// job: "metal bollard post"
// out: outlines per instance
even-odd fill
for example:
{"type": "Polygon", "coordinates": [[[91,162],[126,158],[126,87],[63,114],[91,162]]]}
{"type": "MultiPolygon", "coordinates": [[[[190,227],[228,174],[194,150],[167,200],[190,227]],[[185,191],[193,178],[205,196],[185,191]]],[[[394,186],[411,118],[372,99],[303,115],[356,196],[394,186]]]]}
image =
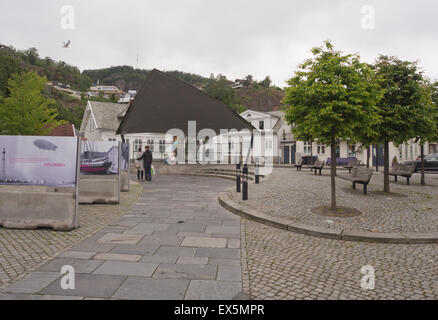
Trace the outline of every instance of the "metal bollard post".
{"type": "Polygon", "coordinates": [[[241,164],[239,163],[237,164],[236,165],[236,192],[239,193],[241,192],[241,164]]]}
{"type": "Polygon", "coordinates": [[[248,200],[248,168],[247,164],[244,164],[243,168],[242,177],[242,200],[248,200]]]}
{"type": "Polygon", "coordinates": [[[254,172],[255,178],[255,184],[259,184],[259,165],[258,161],[256,161],[255,166],[254,172]]]}

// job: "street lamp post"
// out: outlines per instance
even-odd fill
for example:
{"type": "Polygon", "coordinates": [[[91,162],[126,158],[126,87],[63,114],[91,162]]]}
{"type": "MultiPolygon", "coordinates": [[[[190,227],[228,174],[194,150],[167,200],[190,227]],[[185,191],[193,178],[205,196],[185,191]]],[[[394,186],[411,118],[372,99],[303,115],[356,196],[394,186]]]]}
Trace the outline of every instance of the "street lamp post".
{"type": "Polygon", "coordinates": [[[254,171],[255,179],[255,184],[259,184],[259,171],[260,165],[258,160],[260,159],[256,158],[255,161],[255,167],[254,171]]]}
{"type": "Polygon", "coordinates": [[[241,192],[241,164],[240,162],[236,164],[236,192],[239,193],[241,192]]]}

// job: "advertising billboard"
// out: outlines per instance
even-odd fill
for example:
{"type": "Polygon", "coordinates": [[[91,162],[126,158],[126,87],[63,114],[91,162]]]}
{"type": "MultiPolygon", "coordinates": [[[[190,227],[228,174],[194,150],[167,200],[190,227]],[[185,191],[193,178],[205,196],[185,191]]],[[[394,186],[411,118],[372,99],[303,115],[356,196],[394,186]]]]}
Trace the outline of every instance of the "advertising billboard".
{"type": "Polygon", "coordinates": [[[129,169],[129,143],[122,143],[121,146],[121,170],[124,171],[128,171],[129,169]]]}
{"type": "Polygon", "coordinates": [[[53,137],[31,136],[0,136],[0,184],[17,185],[65,186],[66,187],[71,187],[76,185],[77,151],[77,145],[78,141],[76,137],[53,137]]]}
{"type": "Polygon", "coordinates": [[[119,175],[119,143],[112,141],[81,141],[81,154],[80,173],[90,175],[119,175]]]}

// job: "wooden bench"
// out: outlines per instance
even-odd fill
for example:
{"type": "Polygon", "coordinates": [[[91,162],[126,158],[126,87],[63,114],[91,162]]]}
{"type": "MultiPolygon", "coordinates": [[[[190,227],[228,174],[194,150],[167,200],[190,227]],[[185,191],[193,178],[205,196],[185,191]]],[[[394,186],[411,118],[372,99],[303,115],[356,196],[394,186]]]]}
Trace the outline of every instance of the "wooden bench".
{"type": "Polygon", "coordinates": [[[356,167],[359,167],[361,162],[361,160],[353,160],[349,161],[349,163],[345,166],[343,167],[349,170],[349,173],[351,173],[351,170],[356,167]]]}
{"type": "Polygon", "coordinates": [[[319,175],[321,175],[322,170],[324,166],[324,161],[322,161],[316,160],[314,164],[310,166],[311,171],[315,170],[315,175],[317,174],[317,170],[319,170],[319,175]]]}
{"type": "Polygon", "coordinates": [[[301,171],[304,161],[302,158],[297,164],[294,164],[294,165],[297,169],[297,171],[301,171]]]}
{"type": "Polygon", "coordinates": [[[394,165],[390,172],[389,171],[389,175],[394,176],[395,180],[393,181],[397,182],[397,178],[398,176],[405,177],[407,180],[407,185],[411,184],[410,183],[410,179],[412,176],[414,172],[416,167],[415,165],[395,164],[394,165]]]}
{"type": "Polygon", "coordinates": [[[364,194],[367,194],[367,186],[369,183],[373,174],[373,170],[365,167],[354,167],[352,170],[352,174],[347,176],[343,176],[343,178],[353,183],[353,189],[356,189],[356,184],[362,184],[363,186],[363,190],[364,194]]]}

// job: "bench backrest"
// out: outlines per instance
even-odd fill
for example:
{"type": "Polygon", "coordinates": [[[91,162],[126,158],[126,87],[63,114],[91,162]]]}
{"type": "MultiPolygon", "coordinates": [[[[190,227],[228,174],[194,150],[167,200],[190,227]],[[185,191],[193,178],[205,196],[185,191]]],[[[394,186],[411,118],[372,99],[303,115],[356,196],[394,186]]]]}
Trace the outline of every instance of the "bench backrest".
{"type": "Polygon", "coordinates": [[[315,167],[322,168],[324,165],[324,161],[322,161],[316,160],[313,165],[313,167],[315,167]]]}
{"type": "Polygon", "coordinates": [[[352,175],[355,180],[363,181],[365,182],[369,182],[374,172],[374,170],[368,168],[362,167],[354,167],[352,171],[352,175]]]}
{"type": "Polygon", "coordinates": [[[358,167],[360,165],[361,161],[362,160],[350,160],[347,166],[350,167],[358,167]]]}
{"type": "Polygon", "coordinates": [[[397,168],[397,172],[400,174],[412,175],[415,170],[415,165],[411,165],[399,164],[397,168]]]}

